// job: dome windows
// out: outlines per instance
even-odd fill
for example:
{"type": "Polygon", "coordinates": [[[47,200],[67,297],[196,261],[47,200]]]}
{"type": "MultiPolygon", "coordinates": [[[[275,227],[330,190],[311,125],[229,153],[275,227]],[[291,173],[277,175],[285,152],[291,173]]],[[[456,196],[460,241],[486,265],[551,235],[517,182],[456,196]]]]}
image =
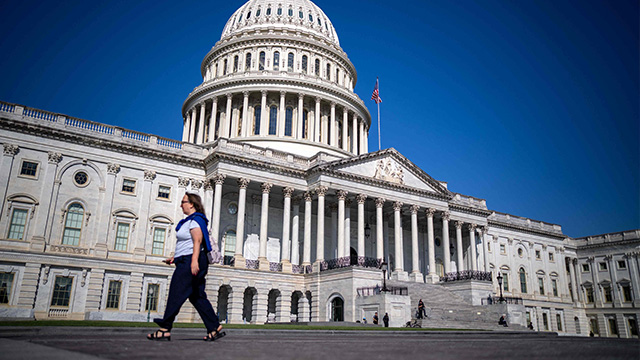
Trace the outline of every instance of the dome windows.
{"type": "Polygon", "coordinates": [[[277,50],[275,53],[274,51],[273,62],[273,69],[274,71],[278,71],[279,69],[279,60],[280,54],[277,50]]]}
{"type": "Polygon", "coordinates": [[[245,71],[250,71],[251,67],[251,60],[252,56],[251,53],[247,53],[245,59],[245,71]]]}
{"type": "Polygon", "coordinates": [[[254,112],[254,129],[253,134],[256,135],[260,135],[260,128],[261,110],[261,106],[259,105],[255,107],[254,112]]]}
{"type": "Polygon", "coordinates": [[[314,67],[315,74],[316,76],[320,76],[320,61],[321,60],[317,59],[315,61],[315,69],[314,67]]]}
{"type": "Polygon", "coordinates": [[[319,26],[321,27],[322,25],[321,19],[318,17],[317,20],[319,26]]]}
{"type": "Polygon", "coordinates": [[[259,70],[261,71],[265,70],[265,59],[266,55],[264,51],[261,51],[259,55],[259,70]]]}
{"type": "Polygon", "coordinates": [[[299,18],[302,19],[304,18],[303,12],[301,9],[299,12],[299,18]]]}
{"type": "Polygon", "coordinates": [[[308,17],[310,22],[313,22],[313,17],[311,13],[310,12],[308,17]]]}
{"type": "Polygon", "coordinates": [[[267,8],[266,13],[267,16],[270,16],[271,14],[271,8],[269,8],[271,7],[267,8]]]}
{"type": "Polygon", "coordinates": [[[291,17],[293,16],[293,10],[294,9],[290,8],[288,10],[288,16],[291,17]]]}
{"type": "Polygon", "coordinates": [[[308,69],[308,59],[307,55],[303,55],[302,58],[302,72],[306,74],[308,69]]]}
{"type": "Polygon", "coordinates": [[[282,15],[282,8],[280,7],[278,7],[277,11],[277,15],[280,16],[282,15]]]}
{"type": "Polygon", "coordinates": [[[250,10],[247,14],[246,20],[247,18],[248,20],[251,16],[251,12],[250,10]]]}
{"type": "Polygon", "coordinates": [[[287,136],[292,136],[292,128],[293,108],[291,107],[287,107],[285,113],[285,126],[284,135],[287,136]]]}
{"type": "Polygon", "coordinates": [[[294,66],[294,55],[291,51],[288,55],[287,64],[287,71],[292,72],[293,72],[294,66]]]}
{"type": "Polygon", "coordinates": [[[277,133],[277,118],[278,108],[275,104],[270,107],[269,120],[269,127],[268,132],[269,130],[269,135],[276,135],[277,133]]]}
{"type": "Polygon", "coordinates": [[[234,58],[233,67],[233,71],[234,73],[238,71],[239,56],[237,55],[235,55],[234,58]]]}
{"type": "Polygon", "coordinates": [[[256,12],[256,17],[260,17],[261,13],[261,9],[259,7],[256,12]]]}

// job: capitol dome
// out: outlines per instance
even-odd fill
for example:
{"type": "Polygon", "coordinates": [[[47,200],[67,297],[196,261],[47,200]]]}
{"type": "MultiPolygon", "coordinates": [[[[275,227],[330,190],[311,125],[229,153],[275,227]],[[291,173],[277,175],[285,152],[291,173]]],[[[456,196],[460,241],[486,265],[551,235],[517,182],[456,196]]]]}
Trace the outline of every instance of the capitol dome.
{"type": "Polygon", "coordinates": [[[368,152],[367,140],[371,117],[364,103],[353,91],[357,80],[356,69],[340,46],[337,34],[331,22],[320,8],[309,0],[285,0],[278,2],[267,0],[250,0],[233,13],[223,29],[221,38],[206,55],[201,65],[202,83],[189,94],[182,108],[184,118],[183,141],[209,146],[221,138],[236,142],[284,151],[297,155],[309,157],[321,152],[341,157],[350,157],[368,152]]]}

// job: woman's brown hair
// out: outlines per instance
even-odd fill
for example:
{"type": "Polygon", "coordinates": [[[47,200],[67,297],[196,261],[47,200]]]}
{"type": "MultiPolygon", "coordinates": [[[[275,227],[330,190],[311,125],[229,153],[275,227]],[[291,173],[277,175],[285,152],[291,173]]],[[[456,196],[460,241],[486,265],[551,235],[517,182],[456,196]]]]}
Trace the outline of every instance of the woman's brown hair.
{"type": "Polygon", "coordinates": [[[200,213],[205,214],[204,206],[202,205],[202,201],[200,196],[197,194],[190,193],[186,193],[186,197],[187,196],[189,201],[194,207],[195,211],[200,213]]]}

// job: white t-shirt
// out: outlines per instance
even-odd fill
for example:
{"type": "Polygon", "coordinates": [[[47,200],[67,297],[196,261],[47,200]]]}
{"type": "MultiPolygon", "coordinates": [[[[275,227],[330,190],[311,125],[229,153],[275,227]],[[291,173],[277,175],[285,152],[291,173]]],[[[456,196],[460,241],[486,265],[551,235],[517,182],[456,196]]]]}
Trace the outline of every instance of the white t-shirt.
{"type": "Polygon", "coordinates": [[[190,220],[185,222],[176,233],[177,241],[174,257],[175,258],[182,256],[191,255],[193,254],[193,240],[191,235],[190,230],[195,228],[199,228],[199,224],[194,220],[190,220]]]}

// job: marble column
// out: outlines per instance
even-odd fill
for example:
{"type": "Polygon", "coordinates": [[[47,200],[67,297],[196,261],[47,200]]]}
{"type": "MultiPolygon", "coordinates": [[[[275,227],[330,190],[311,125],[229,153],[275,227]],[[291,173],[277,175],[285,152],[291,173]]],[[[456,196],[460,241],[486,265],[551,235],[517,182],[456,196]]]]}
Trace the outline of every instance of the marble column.
{"type": "Polygon", "coordinates": [[[338,204],[338,218],[337,231],[338,237],[337,242],[338,258],[346,257],[345,256],[345,238],[345,199],[349,192],[342,190],[337,190],[338,204]]]}
{"type": "Polygon", "coordinates": [[[310,260],[311,258],[311,228],[312,208],[312,204],[313,192],[305,192],[303,196],[305,203],[305,214],[303,240],[303,260],[302,265],[307,266],[311,264],[310,260]]]}
{"type": "Polygon", "coordinates": [[[353,113],[352,126],[352,150],[351,150],[354,155],[356,155],[360,154],[358,150],[358,142],[359,144],[358,135],[358,121],[357,114],[353,113]]]}
{"type": "Polygon", "coordinates": [[[299,236],[299,218],[300,200],[300,196],[297,196],[292,199],[293,209],[292,225],[291,236],[291,263],[295,265],[300,265],[299,236]]]}
{"type": "Polygon", "coordinates": [[[627,260],[631,283],[631,289],[633,293],[633,306],[637,308],[640,307],[640,270],[638,264],[638,260],[639,252],[635,251],[631,251],[624,254],[624,256],[627,260]]]}
{"type": "MultiPolygon", "coordinates": [[[[573,298],[574,303],[577,303],[578,301],[577,291],[578,285],[576,282],[576,278],[574,268],[573,259],[572,259],[568,257],[569,265],[570,276],[572,285],[571,288],[571,294],[573,298]]],[[[597,286],[595,283],[593,287],[597,286]]],[[[595,293],[595,288],[594,291],[595,293]]]]}
{"type": "Polygon", "coordinates": [[[217,97],[213,97],[212,100],[212,111],[209,126],[209,141],[214,141],[215,139],[216,124],[217,118],[217,97]]]}
{"type": "Polygon", "coordinates": [[[488,230],[486,226],[481,228],[480,233],[480,238],[481,240],[483,253],[484,269],[485,272],[490,272],[489,257],[487,246],[487,241],[486,236],[488,232],[488,230]]]}
{"type": "Polygon", "coordinates": [[[189,130],[190,116],[187,112],[187,115],[183,121],[183,131],[182,142],[187,142],[188,140],[189,130]]]}
{"type": "Polygon", "coordinates": [[[364,218],[365,216],[364,212],[365,208],[365,202],[368,197],[364,194],[360,194],[356,197],[358,206],[358,213],[357,242],[358,256],[362,257],[366,256],[365,247],[365,222],[364,218]]]}
{"type": "Polygon", "coordinates": [[[468,225],[470,241],[471,267],[473,271],[478,271],[477,262],[477,248],[475,240],[475,230],[477,226],[477,224],[473,224],[473,223],[468,225]]]}
{"type": "Polygon", "coordinates": [[[226,94],[227,98],[225,113],[225,118],[222,124],[223,125],[221,128],[222,133],[219,137],[230,138],[230,130],[232,127],[232,117],[231,119],[232,111],[232,103],[233,95],[229,93],[230,94],[226,94]]]}
{"type": "MultiPolygon", "coordinates": [[[[304,109],[304,94],[300,93],[298,95],[298,109],[297,114],[298,112],[297,121],[298,125],[296,131],[296,138],[299,139],[303,139],[304,137],[303,129],[304,125],[303,113],[304,109]]],[[[307,126],[308,128],[308,123],[307,126]]]]}
{"type": "Polygon", "coordinates": [[[190,111],[191,115],[189,139],[189,142],[194,143],[196,143],[196,138],[195,140],[196,132],[197,116],[196,107],[194,106],[190,111]]]}
{"type": "Polygon", "coordinates": [[[442,234],[443,256],[444,274],[451,272],[450,265],[450,249],[449,232],[449,228],[450,212],[445,210],[442,214],[442,234]]]}
{"type": "Polygon", "coordinates": [[[326,134],[330,136],[330,145],[335,147],[336,145],[337,147],[337,129],[335,113],[336,108],[336,104],[335,102],[331,102],[330,115],[330,130],[328,134],[326,134]]]}
{"type": "Polygon", "coordinates": [[[260,136],[266,136],[268,133],[268,112],[269,112],[267,108],[267,91],[262,89],[261,93],[262,97],[261,98],[261,106],[260,129],[260,136]]]}
{"type": "MultiPolygon", "coordinates": [[[[243,91],[243,104],[242,121],[241,132],[240,136],[249,136],[250,134],[249,127],[250,129],[249,122],[248,108],[249,98],[249,91],[243,91]]],[[[212,138],[210,138],[211,142],[212,138]]]]}
{"type": "Polygon", "coordinates": [[[365,152],[365,140],[366,142],[364,135],[364,119],[361,120],[359,124],[359,154],[364,154],[365,152]]]}
{"type": "Polygon", "coordinates": [[[284,91],[280,91],[280,101],[278,115],[278,123],[277,130],[278,128],[277,136],[282,137],[284,137],[285,133],[285,100],[286,92],[284,91]]]}
{"type": "Polygon", "coordinates": [[[269,263],[267,257],[268,226],[269,195],[270,191],[273,185],[274,184],[268,183],[263,183],[261,186],[262,191],[261,214],[260,220],[259,249],[259,258],[258,256],[260,270],[270,270],[269,263]]]}
{"type": "Polygon", "coordinates": [[[463,253],[462,240],[462,230],[463,222],[461,221],[457,221],[454,223],[456,230],[456,242],[457,264],[457,271],[464,271],[463,253]]]}
{"type": "Polygon", "coordinates": [[[403,203],[398,201],[393,203],[394,215],[394,232],[395,254],[396,261],[395,266],[394,272],[392,274],[393,278],[403,281],[408,281],[408,275],[406,271],[404,271],[404,250],[402,233],[401,214],[403,203]]]}
{"type": "Polygon", "coordinates": [[[348,151],[348,111],[346,107],[343,110],[342,131],[342,148],[344,151],[348,151]]]}
{"type": "Polygon", "coordinates": [[[345,199],[345,219],[344,230],[345,236],[344,234],[345,242],[344,240],[345,252],[345,256],[351,256],[351,239],[350,234],[351,234],[350,230],[351,222],[351,205],[352,201],[349,199],[345,199]]]}
{"type": "Polygon", "coordinates": [[[207,103],[203,102],[200,105],[200,122],[198,126],[198,138],[197,143],[201,144],[204,143],[205,137],[204,130],[205,120],[206,108],[205,104],[207,103]]]}
{"type": "Polygon", "coordinates": [[[384,225],[383,220],[383,207],[386,200],[383,198],[377,198],[376,201],[376,255],[377,259],[384,259],[383,234],[383,229],[384,225]]]}
{"type": "Polygon", "coordinates": [[[285,187],[283,190],[284,199],[283,220],[282,227],[283,231],[281,244],[282,244],[281,254],[283,270],[284,273],[292,273],[292,268],[290,260],[290,245],[289,241],[290,237],[291,199],[292,194],[294,190],[292,187],[285,187]]]}
{"type": "Polygon", "coordinates": [[[237,221],[236,230],[236,241],[235,258],[234,267],[242,268],[246,268],[246,263],[245,259],[243,255],[244,243],[244,224],[246,201],[246,190],[250,181],[249,179],[245,178],[238,178],[237,182],[239,190],[238,201],[237,221]]]}
{"type": "Polygon", "coordinates": [[[439,277],[436,272],[435,251],[434,228],[433,222],[433,218],[435,213],[435,209],[429,207],[426,211],[427,222],[428,244],[429,267],[428,274],[425,280],[429,283],[433,284],[438,283],[439,277]]]}
{"type": "MultiPolygon", "coordinates": [[[[217,174],[212,177],[211,181],[215,183],[214,194],[214,200],[212,220],[211,227],[211,235],[220,247],[219,224],[220,226],[220,214],[222,191],[222,186],[227,175],[217,174]]],[[[222,254],[224,249],[221,249],[222,254]]]]}
{"type": "Polygon", "coordinates": [[[315,191],[318,196],[317,224],[317,237],[316,264],[324,260],[324,218],[325,196],[328,190],[327,186],[318,186],[315,191]]]}
{"type": "Polygon", "coordinates": [[[424,277],[420,271],[419,260],[418,230],[417,214],[420,208],[418,205],[412,205],[410,209],[411,213],[411,223],[412,245],[412,271],[410,275],[410,281],[422,283],[424,282],[424,277]]]}
{"type": "Polygon", "coordinates": [[[330,255],[329,256],[330,259],[337,258],[338,256],[337,236],[338,218],[338,203],[329,203],[328,206],[330,210],[331,225],[330,238],[330,242],[328,246],[330,255]]]}
{"type": "Polygon", "coordinates": [[[316,100],[314,116],[315,119],[314,124],[314,131],[313,138],[312,136],[314,142],[320,142],[320,138],[321,114],[321,98],[316,96],[315,100],[316,100]]]}

